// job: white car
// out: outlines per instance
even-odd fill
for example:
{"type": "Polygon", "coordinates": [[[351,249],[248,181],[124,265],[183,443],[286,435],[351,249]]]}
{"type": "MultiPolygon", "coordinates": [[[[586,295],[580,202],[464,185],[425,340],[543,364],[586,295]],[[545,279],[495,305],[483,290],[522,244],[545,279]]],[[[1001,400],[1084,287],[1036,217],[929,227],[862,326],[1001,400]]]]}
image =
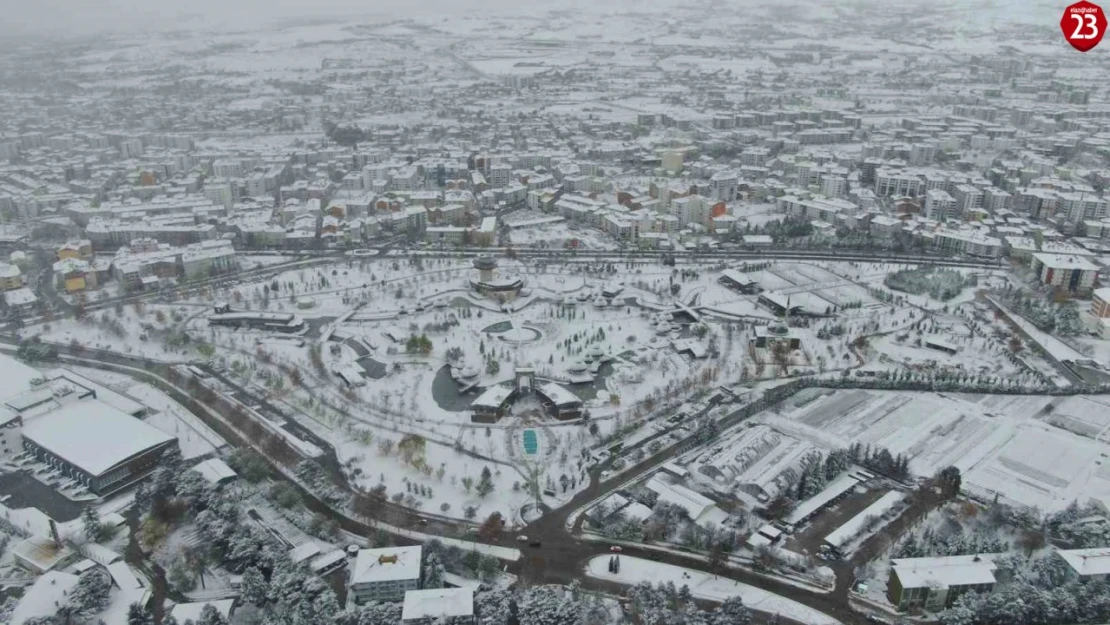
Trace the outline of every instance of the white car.
{"type": "Polygon", "coordinates": [[[529,538],[525,535],[518,535],[517,538],[518,542],[528,542],[529,538]]]}

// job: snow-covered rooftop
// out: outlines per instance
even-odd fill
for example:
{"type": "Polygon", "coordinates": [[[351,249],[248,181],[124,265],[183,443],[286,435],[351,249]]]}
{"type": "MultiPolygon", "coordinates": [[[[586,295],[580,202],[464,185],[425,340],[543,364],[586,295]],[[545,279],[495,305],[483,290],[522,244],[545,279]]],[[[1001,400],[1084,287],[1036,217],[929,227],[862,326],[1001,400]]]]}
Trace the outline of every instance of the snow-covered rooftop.
{"type": "Polygon", "coordinates": [[[493,385],[487,389],[472,402],[472,406],[491,407],[499,407],[504,400],[511,394],[512,390],[508,387],[501,385],[493,385]]]}
{"type": "Polygon", "coordinates": [[[0,399],[6,399],[27,391],[31,388],[31,381],[43,377],[41,373],[34,369],[5,354],[0,354],[0,399]]]}
{"type": "Polygon", "coordinates": [[[184,603],[176,605],[171,612],[175,619],[180,623],[184,623],[187,621],[200,622],[201,613],[206,605],[211,605],[227,620],[230,616],[230,612],[234,603],[234,599],[219,600],[184,603]]]}
{"type": "Polygon", "coordinates": [[[365,549],[359,551],[354,568],[351,572],[349,580],[350,585],[354,585],[399,580],[416,579],[420,577],[421,558],[422,548],[417,546],[377,549],[365,549]]]}
{"type": "Polygon", "coordinates": [[[456,617],[470,617],[474,615],[473,590],[468,588],[412,590],[405,593],[401,620],[406,621],[426,618],[430,619],[456,617]]]}
{"type": "Polygon", "coordinates": [[[653,477],[647,484],[647,488],[657,494],[659,500],[681,507],[687,510],[692,520],[702,526],[712,523],[718,525],[726,520],[728,516],[726,512],[717,508],[714,502],[701,494],[680,485],[666,483],[658,475],[653,477]]]}
{"type": "Polygon", "coordinates": [[[89,400],[72,403],[32,420],[24,428],[22,436],[94,476],[100,475],[122,462],[142,452],[174,440],[174,436],[165,433],[98,400],[89,400]]]}
{"type": "Polygon", "coordinates": [[[795,524],[804,520],[833,500],[854,488],[860,481],[857,476],[857,472],[849,471],[837,477],[824,488],[820,493],[800,503],[784,521],[789,524],[795,524]]]}
{"type": "Polygon", "coordinates": [[[218,458],[211,458],[196,465],[193,469],[202,475],[208,481],[214,484],[220,483],[226,480],[233,479],[237,474],[223,461],[218,458]]]}
{"type": "Polygon", "coordinates": [[[551,401],[560,406],[568,404],[574,404],[582,402],[578,397],[560,385],[552,382],[548,382],[539,386],[538,390],[548,397],[551,401]]]}
{"type": "Polygon", "coordinates": [[[1097,266],[1082,256],[1066,254],[1057,254],[1037,253],[1032,255],[1038,262],[1052,269],[1072,269],[1092,271],[1099,270],[1097,266]]]}
{"type": "Polygon", "coordinates": [[[879,517],[888,512],[905,499],[905,494],[899,491],[890,491],[829,534],[825,538],[826,543],[835,547],[840,548],[859,535],[868,521],[874,517],[879,517]]]}
{"type": "Polygon", "coordinates": [[[23,625],[26,621],[42,617],[52,617],[56,615],[58,607],[66,603],[68,593],[77,585],[78,577],[72,574],[52,571],[47,573],[38,579],[22,596],[11,615],[10,625],[23,625]]]}
{"type": "Polygon", "coordinates": [[[891,559],[892,566],[903,588],[943,588],[994,583],[996,566],[991,559],[1001,554],[979,554],[975,555],[897,559],[891,559]]]}
{"type": "Polygon", "coordinates": [[[1059,555],[1080,577],[1110,575],[1110,547],[1065,550],[1058,550],[1059,555]]]}
{"type": "Polygon", "coordinates": [[[313,542],[306,542],[288,551],[288,556],[292,562],[297,563],[303,562],[320,554],[321,550],[319,546],[313,542]]]}

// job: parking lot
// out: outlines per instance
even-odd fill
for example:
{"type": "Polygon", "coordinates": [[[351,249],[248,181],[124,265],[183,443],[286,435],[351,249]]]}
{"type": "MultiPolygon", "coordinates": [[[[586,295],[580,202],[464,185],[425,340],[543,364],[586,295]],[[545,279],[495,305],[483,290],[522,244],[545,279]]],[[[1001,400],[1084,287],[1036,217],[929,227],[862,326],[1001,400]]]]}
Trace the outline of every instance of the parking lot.
{"type": "Polygon", "coordinates": [[[825,537],[873,503],[883,495],[886,489],[877,488],[867,490],[863,492],[853,492],[843,500],[823,511],[808,523],[802,531],[796,533],[785,542],[785,548],[799,553],[815,555],[819,552],[825,537]]]}
{"type": "Polygon", "coordinates": [[[84,507],[84,503],[66,498],[54,489],[28,474],[25,470],[0,474],[0,491],[10,496],[5,505],[9,508],[16,509],[30,507],[36,507],[58,522],[65,522],[77,518],[84,507]]]}

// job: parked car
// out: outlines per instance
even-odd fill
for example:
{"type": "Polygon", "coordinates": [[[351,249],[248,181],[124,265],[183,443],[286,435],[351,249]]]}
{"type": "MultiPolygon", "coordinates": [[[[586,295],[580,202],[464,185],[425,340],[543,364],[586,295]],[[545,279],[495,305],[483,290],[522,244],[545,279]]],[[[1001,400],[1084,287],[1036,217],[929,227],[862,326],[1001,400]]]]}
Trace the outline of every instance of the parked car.
{"type": "Polygon", "coordinates": [[[610,551],[613,552],[618,552],[618,553],[623,551],[622,547],[617,545],[614,545],[610,547],[610,551]]]}

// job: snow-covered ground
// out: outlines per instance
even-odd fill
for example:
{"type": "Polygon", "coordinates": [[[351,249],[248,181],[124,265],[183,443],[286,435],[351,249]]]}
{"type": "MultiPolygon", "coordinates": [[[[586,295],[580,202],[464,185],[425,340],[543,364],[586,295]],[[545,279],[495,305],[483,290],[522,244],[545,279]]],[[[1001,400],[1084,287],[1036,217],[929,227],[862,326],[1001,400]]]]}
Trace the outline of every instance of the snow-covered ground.
{"type": "Polygon", "coordinates": [[[149,424],[177,437],[183,459],[188,460],[209,454],[226,446],[225,441],[191,412],[160,391],[143,382],[127,388],[126,393],[153,409],[144,420],[149,424]]]}
{"type": "MultiPolygon", "coordinates": [[[[767,414],[754,418],[793,438],[827,449],[847,447],[852,442],[888,448],[892,453],[909,455],[911,472],[928,477],[950,464],[962,470],[964,487],[986,498],[996,493],[1017,503],[1045,511],[1058,510],[1073,501],[1110,494],[1110,472],[1101,459],[1110,452],[1110,443],[1081,436],[1051,424],[1053,410],[1045,409],[1056,401],[1053,397],[1035,396],[922,393],[843,390],[830,392],[803,405],[788,404],[781,415],[767,414]]],[[[1110,409],[1097,398],[1082,398],[1083,414],[1102,415],[1083,418],[1098,423],[1110,421],[1110,409]]],[[[1074,412],[1069,403],[1082,400],[1074,397],[1063,403],[1066,413],[1074,412]]]]}
{"type": "Polygon", "coordinates": [[[788,598],[745,584],[704,572],[639,558],[620,556],[619,572],[613,573],[608,570],[610,555],[592,557],[585,571],[591,577],[632,585],[642,582],[656,583],[673,583],[679,587],[686,585],[694,597],[719,602],[738,595],[748,607],[767,613],[780,615],[806,625],[838,625],[840,621],[821,612],[788,598]]]}

